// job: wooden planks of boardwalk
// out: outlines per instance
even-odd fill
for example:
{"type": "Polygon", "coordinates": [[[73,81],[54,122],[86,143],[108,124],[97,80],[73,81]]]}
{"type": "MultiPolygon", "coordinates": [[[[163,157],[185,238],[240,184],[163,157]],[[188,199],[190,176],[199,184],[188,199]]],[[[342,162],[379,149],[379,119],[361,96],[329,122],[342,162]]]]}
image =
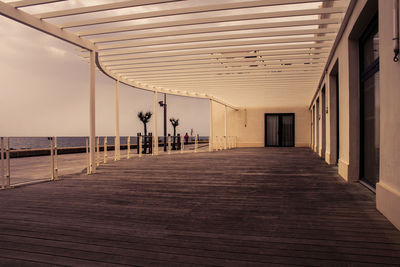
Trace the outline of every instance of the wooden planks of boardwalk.
{"type": "Polygon", "coordinates": [[[200,265],[223,266],[280,266],[297,265],[320,266],[367,266],[400,265],[400,233],[375,208],[375,195],[359,184],[347,184],[339,178],[334,168],[327,165],[309,150],[300,148],[247,148],[220,152],[150,156],[116,162],[100,167],[97,174],[88,176],[82,174],[70,175],[60,181],[29,186],[0,192],[0,265],[44,266],[48,265],[101,266],[133,265],[142,266],[191,266],[200,265]]]}

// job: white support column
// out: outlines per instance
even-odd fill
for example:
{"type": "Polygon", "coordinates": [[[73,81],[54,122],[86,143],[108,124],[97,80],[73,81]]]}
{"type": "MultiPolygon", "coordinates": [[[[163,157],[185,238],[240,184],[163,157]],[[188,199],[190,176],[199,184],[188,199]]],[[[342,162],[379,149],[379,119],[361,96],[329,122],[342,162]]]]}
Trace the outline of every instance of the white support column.
{"type": "Polygon", "coordinates": [[[213,150],[213,109],[212,107],[213,103],[211,98],[210,100],[210,111],[209,128],[210,131],[209,136],[209,152],[212,152],[213,150]]]}
{"type": "Polygon", "coordinates": [[[0,155],[1,161],[1,168],[0,172],[1,180],[1,188],[4,189],[5,189],[5,174],[4,157],[4,137],[1,137],[0,140],[0,149],[1,157],[0,155]]]}
{"type": "Polygon", "coordinates": [[[154,142],[153,140],[154,145],[153,150],[153,155],[157,155],[159,154],[158,147],[158,126],[157,128],[158,123],[157,119],[158,117],[157,113],[158,107],[158,92],[156,91],[154,91],[154,102],[153,119],[154,117],[153,124],[153,136],[154,142]]]}
{"type": "Polygon", "coordinates": [[[115,126],[115,130],[114,155],[114,159],[115,161],[120,160],[120,140],[119,121],[119,80],[116,80],[115,97],[115,121],[116,125],[115,126]]]}
{"type": "Polygon", "coordinates": [[[225,109],[224,124],[224,148],[226,151],[227,147],[227,107],[225,104],[225,109]]]}
{"type": "Polygon", "coordinates": [[[90,173],[96,173],[95,154],[95,101],[95,70],[96,72],[95,65],[95,51],[91,50],[93,51],[90,51],[90,132],[89,145],[90,155],[89,159],[90,165],[90,173]]]}

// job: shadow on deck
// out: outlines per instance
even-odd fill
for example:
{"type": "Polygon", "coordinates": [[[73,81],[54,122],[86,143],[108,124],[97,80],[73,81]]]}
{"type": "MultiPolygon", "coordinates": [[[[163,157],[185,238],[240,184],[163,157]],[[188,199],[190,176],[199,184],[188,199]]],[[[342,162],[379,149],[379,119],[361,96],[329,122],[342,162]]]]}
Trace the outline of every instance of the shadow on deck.
{"type": "Polygon", "coordinates": [[[124,160],[100,167],[97,174],[91,176],[71,175],[60,181],[29,186],[0,192],[1,209],[0,218],[0,265],[70,265],[93,266],[134,265],[214,265],[232,266],[311,265],[315,266],[342,265],[395,265],[400,263],[400,232],[375,209],[375,195],[359,184],[347,184],[339,178],[334,168],[327,165],[308,149],[296,148],[271,149],[251,148],[211,153],[165,155],[124,160]]]}

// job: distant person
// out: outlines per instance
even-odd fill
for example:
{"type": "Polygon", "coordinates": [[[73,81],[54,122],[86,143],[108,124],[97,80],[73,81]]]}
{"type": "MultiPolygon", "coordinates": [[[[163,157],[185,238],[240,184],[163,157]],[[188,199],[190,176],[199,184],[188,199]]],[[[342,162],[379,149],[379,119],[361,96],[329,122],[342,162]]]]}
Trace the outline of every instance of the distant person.
{"type": "Polygon", "coordinates": [[[185,141],[185,144],[188,144],[189,136],[187,132],[186,133],[184,137],[185,141]]]}

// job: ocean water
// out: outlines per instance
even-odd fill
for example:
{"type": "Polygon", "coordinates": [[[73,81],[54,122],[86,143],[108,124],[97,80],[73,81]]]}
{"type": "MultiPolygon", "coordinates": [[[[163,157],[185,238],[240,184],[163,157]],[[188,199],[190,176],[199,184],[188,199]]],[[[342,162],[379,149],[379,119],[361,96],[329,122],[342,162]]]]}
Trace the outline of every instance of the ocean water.
{"type": "MultiPolygon", "coordinates": [[[[9,137],[10,149],[29,149],[44,148],[48,148],[51,146],[50,141],[47,137],[9,137]]],[[[85,137],[57,137],[57,147],[84,147],[86,144],[85,137]]],[[[120,145],[126,145],[128,137],[126,136],[120,136],[120,145]]],[[[110,135],[107,139],[107,145],[114,145],[114,137],[110,135]]],[[[137,136],[131,136],[131,144],[135,144],[137,141],[137,136]]],[[[100,145],[104,145],[104,137],[100,137],[99,140],[100,145]]],[[[198,139],[203,140],[208,140],[208,137],[202,136],[198,139]]],[[[162,137],[159,137],[159,140],[162,141],[162,137]]]]}
{"type": "MultiPolygon", "coordinates": [[[[51,146],[50,141],[47,137],[10,137],[9,140],[11,149],[29,149],[44,148],[48,148],[51,146]]],[[[84,147],[86,144],[86,137],[57,137],[57,147],[84,147]]],[[[107,137],[107,145],[114,145],[114,138],[114,136],[107,137]]],[[[127,137],[120,137],[120,144],[127,144],[127,137]]],[[[100,145],[104,145],[104,137],[100,137],[99,140],[100,145]]],[[[131,144],[136,143],[136,137],[131,137],[131,144]]]]}

